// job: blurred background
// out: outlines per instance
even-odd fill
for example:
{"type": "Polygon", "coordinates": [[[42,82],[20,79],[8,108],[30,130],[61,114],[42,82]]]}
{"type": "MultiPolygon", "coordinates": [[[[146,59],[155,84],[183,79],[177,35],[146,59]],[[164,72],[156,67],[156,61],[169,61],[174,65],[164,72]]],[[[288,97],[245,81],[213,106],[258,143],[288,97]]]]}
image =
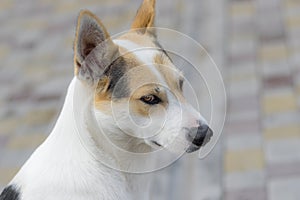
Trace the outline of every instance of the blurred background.
{"type": "MultiPolygon", "coordinates": [[[[155,178],[152,189],[152,199],[201,200],[221,199],[232,200],[300,200],[300,110],[300,0],[292,0],[157,0],[157,12],[156,25],[176,30],[185,33],[202,44],[219,67],[226,85],[227,97],[227,119],[221,139],[209,156],[202,160],[197,159],[197,156],[186,156],[171,166],[154,174],[155,178]]],[[[59,114],[68,85],[73,76],[72,45],[75,32],[76,19],[80,9],[86,8],[91,10],[101,19],[112,34],[127,30],[141,2],[140,0],[89,0],[85,1],[65,0],[58,1],[44,0],[13,0],[1,0],[0,5],[0,175],[0,190],[8,183],[34,150],[47,136],[59,114]]]]}

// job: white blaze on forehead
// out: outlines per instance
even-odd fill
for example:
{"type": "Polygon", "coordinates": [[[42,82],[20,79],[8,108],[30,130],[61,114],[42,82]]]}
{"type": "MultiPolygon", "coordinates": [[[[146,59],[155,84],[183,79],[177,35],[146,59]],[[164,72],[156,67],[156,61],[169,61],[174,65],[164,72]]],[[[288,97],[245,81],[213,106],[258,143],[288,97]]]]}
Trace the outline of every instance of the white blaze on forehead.
{"type": "MultiPolygon", "coordinates": [[[[114,40],[114,43],[120,46],[125,49],[129,52],[135,55],[136,59],[137,59],[143,63],[145,63],[145,67],[147,67],[153,74],[157,79],[161,85],[168,89],[165,90],[166,94],[168,98],[169,105],[176,106],[180,106],[178,99],[174,93],[170,91],[170,86],[169,88],[167,82],[164,77],[161,73],[156,67],[154,62],[155,58],[160,52],[154,48],[152,47],[145,47],[141,46],[138,44],[128,40],[114,40]]],[[[175,117],[172,115],[168,116],[171,117],[175,117]]]]}
{"type": "Polygon", "coordinates": [[[155,48],[151,47],[144,47],[137,44],[131,41],[127,40],[114,40],[114,43],[120,46],[125,49],[129,52],[135,55],[137,59],[143,63],[150,69],[160,82],[161,85],[167,86],[166,82],[163,77],[155,66],[154,63],[154,58],[160,53],[155,48]]]}

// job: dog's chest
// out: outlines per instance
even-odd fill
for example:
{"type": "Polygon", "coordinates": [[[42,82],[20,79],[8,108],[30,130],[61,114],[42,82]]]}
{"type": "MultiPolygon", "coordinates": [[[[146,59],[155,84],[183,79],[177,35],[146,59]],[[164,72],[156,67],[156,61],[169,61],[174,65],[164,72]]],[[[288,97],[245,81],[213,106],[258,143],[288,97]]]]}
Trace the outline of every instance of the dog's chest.
{"type": "Polygon", "coordinates": [[[12,184],[17,186],[20,192],[20,200],[58,200],[62,199],[67,200],[69,199],[74,200],[80,199],[91,200],[101,199],[106,200],[131,199],[128,195],[128,190],[125,178],[123,174],[115,170],[109,168],[96,161],[91,155],[78,144],[77,145],[77,140],[72,141],[71,141],[70,137],[68,142],[72,144],[68,146],[65,144],[60,148],[57,141],[54,149],[51,140],[47,141],[36,151],[22,168],[13,180],[12,184]]]}
{"type": "Polygon", "coordinates": [[[100,170],[100,169],[93,166],[69,166],[64,165],[63,171],[60,166],[54,167],[53,165],[53,169],[48,168],[46,171],[37,173],[29,172],[20,173],[20,175],[16,177],[14,184],[19,185],[21,196],[20,200],[38,200],[42,199],[47,200],[70,199],[75,200],[79,199],[92,200],[101,199],[105,200],[124,199],[124,200],[129,199],[128,192],[125,181],[119,173],[104,168],[100,170]],[[59,173],[56,169],[60,169],[59,173]]]}

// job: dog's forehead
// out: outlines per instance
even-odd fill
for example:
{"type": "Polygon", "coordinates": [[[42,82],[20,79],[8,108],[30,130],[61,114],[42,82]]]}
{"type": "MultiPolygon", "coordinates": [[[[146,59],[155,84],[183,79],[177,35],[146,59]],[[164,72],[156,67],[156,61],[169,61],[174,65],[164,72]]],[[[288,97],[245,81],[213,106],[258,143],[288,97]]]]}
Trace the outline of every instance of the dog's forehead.
{"type": "Polygon", "coordinates": [[[120,51],[124,58],[133,62],[138,65],[131,66],[127,69],[131,80],[133,83],[133,87],[138,87],[142,84],[149,83],[157,83],[166,86],[172,90],[177,88],[177,82],[181,75],[171,62],[169,58],[161,48],[160,46],[157,46],[157,42],[152,40],[149,36],[138,34],[127,34],[113,41],[120,47],[120,51]]]}

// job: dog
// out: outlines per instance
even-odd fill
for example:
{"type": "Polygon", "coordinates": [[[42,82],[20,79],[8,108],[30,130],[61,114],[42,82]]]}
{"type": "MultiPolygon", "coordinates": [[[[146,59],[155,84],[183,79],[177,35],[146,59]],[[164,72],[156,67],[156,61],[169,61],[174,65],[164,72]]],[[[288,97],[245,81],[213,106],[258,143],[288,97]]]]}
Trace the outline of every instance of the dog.
{"type": "Polygon", "coordinates": [[[111,200],[148,199],[149,175],[136,174],[133,172],[148,172],[152,170],[153,157],[146,154],[163,149],[172,154],[183,152],[190,153],[196,151],[210,140],[213,133],[205,120],[186,100],[183,95],[183,86],[184,78],[165,51],[158,42],[154,27],[155,9],[155,0],[144,0],[139,9],[129,31],[114,39],[109,34],[100,20],[91,11],[83,10],[79,14],[74,45],[74,77],[70,83],[63,107],[58,119],[50,135],[34,153],[0,195],[0,200],[100,200],[111,200]],[[140,159],[135,160],[135,154],[147,155],[140,159]]]}

